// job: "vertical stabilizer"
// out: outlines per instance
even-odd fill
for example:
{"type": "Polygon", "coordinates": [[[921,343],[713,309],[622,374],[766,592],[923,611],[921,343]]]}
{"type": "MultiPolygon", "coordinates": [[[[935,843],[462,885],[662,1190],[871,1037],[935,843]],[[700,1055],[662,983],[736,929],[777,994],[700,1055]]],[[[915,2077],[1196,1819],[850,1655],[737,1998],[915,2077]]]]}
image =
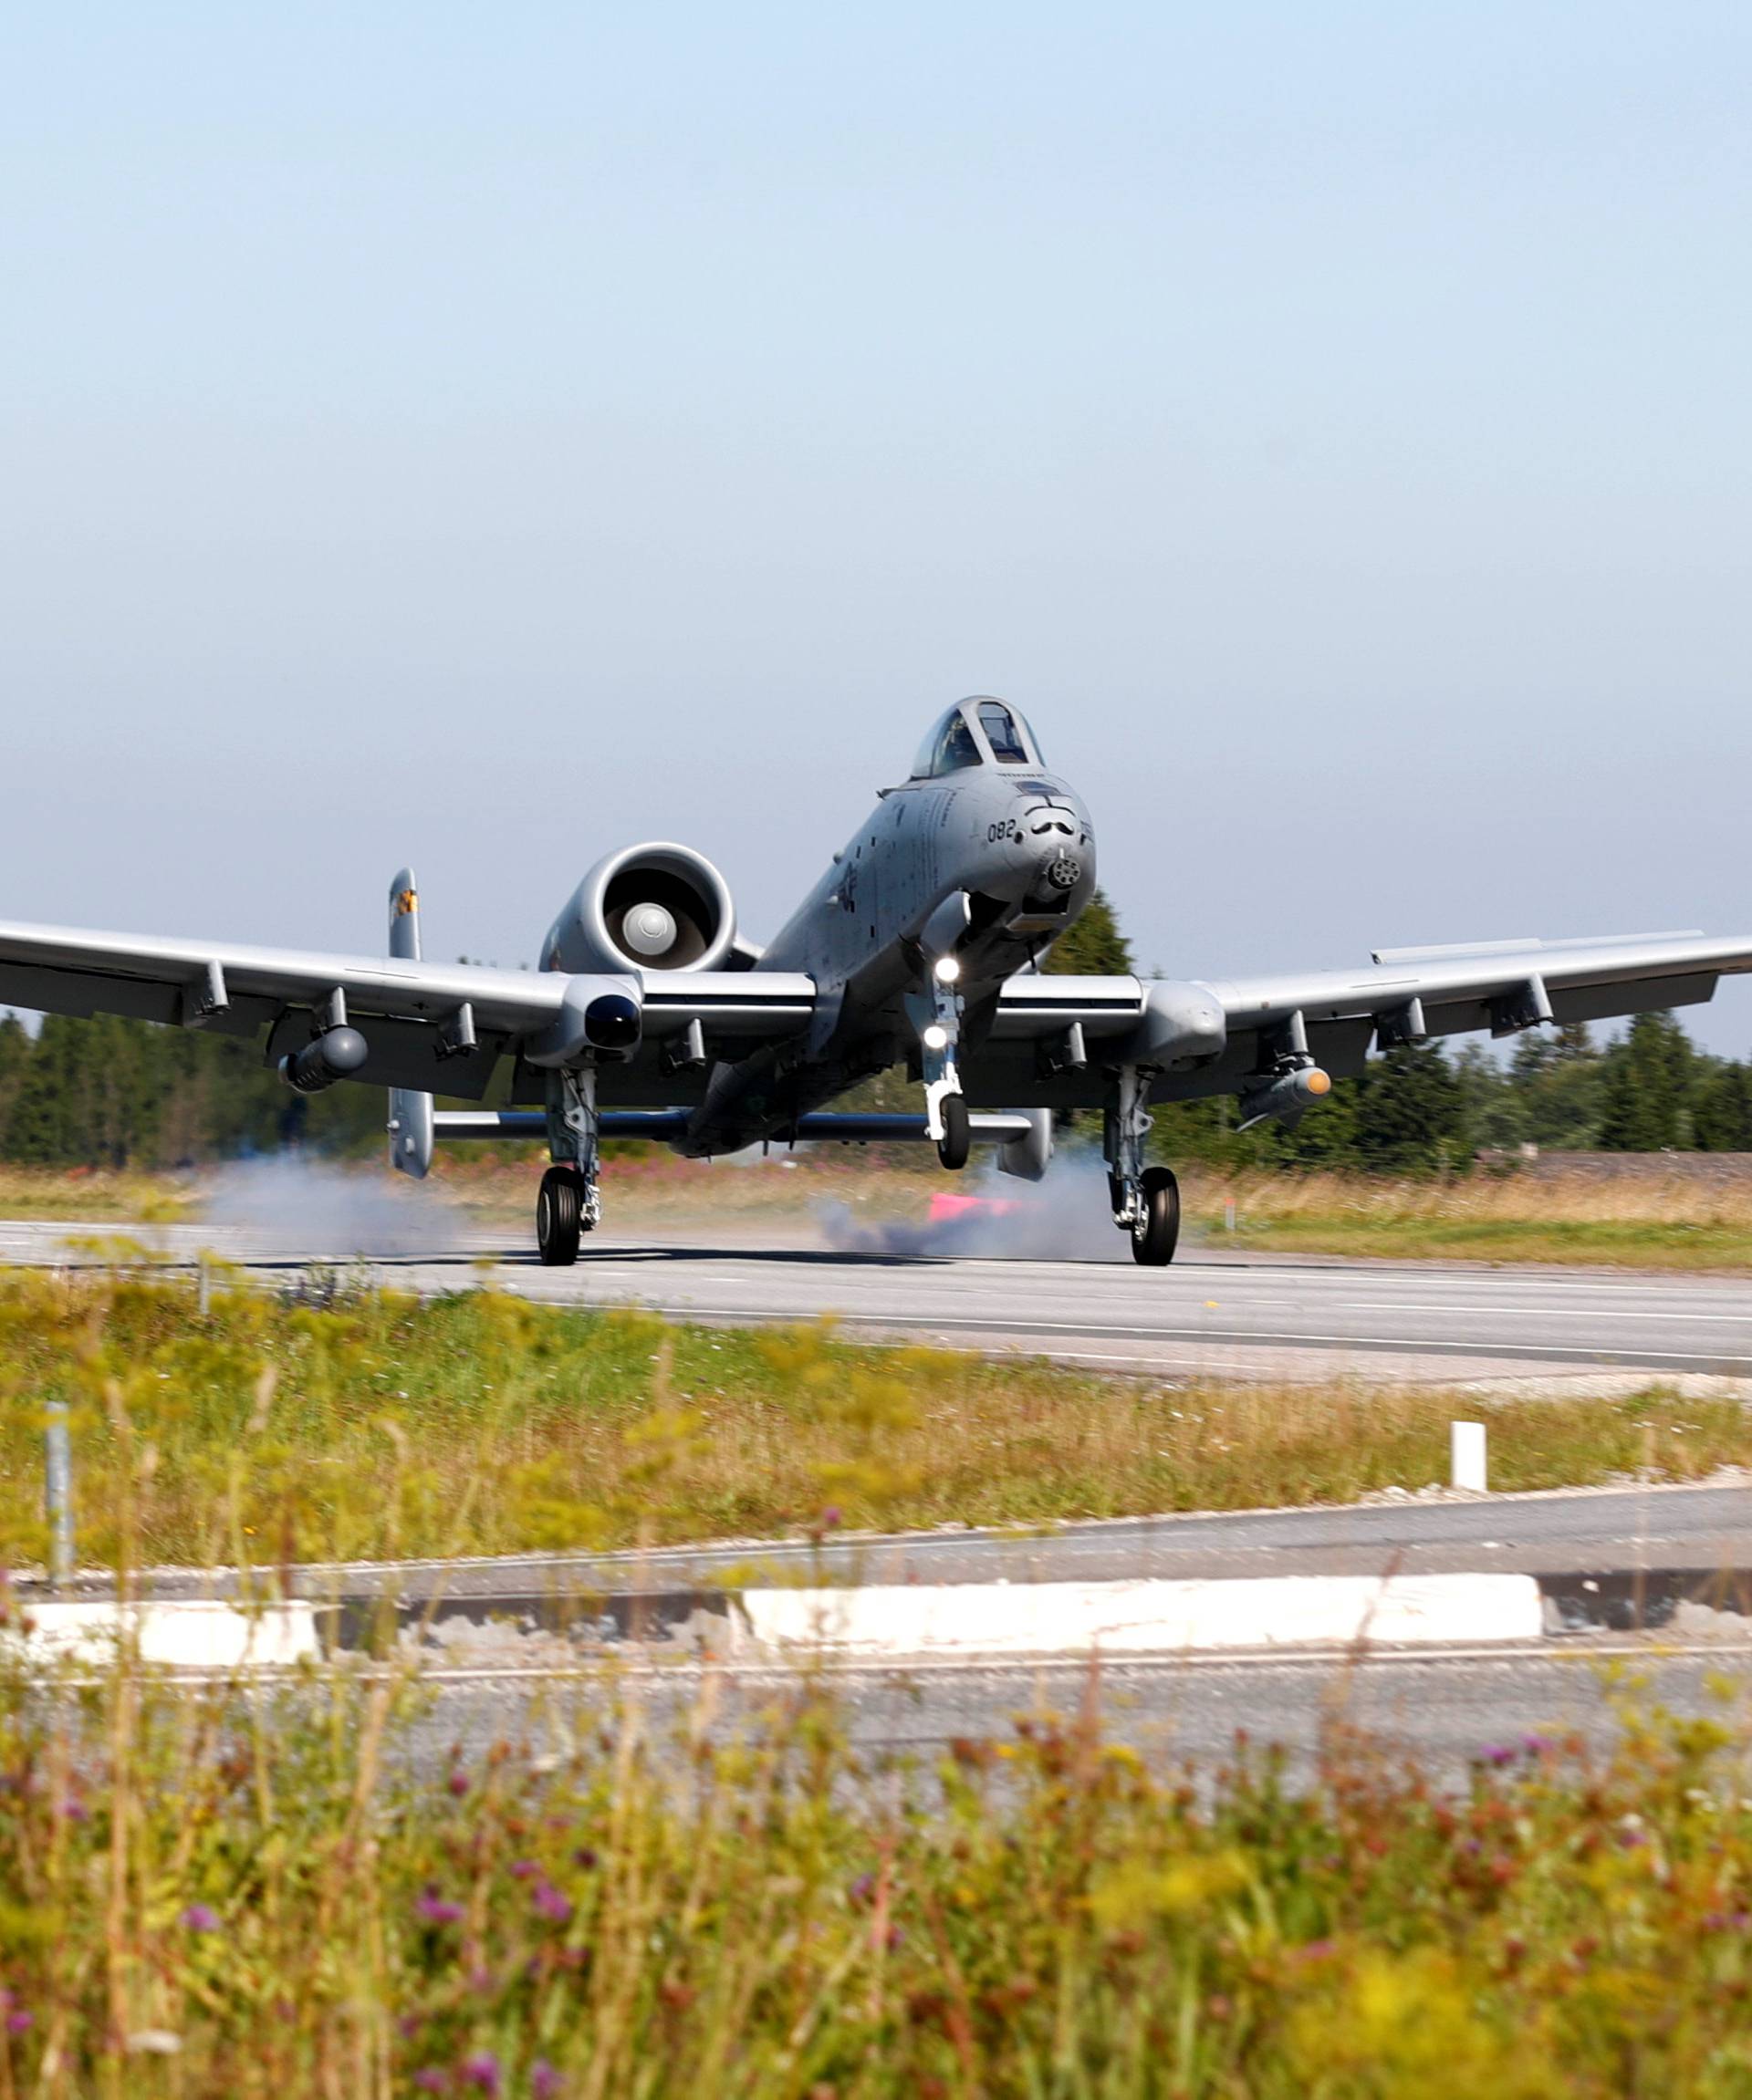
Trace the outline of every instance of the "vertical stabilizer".
{"type": "MultiPolygon", "coordinates": [[[[430,1094],[397,1088],[389,1090],[390,1162],[392,1168],[415,1179],[423,1179],[430,1169],[433,1144],[433,1097],[430,1094]]],[[[389,894],[389,955],[396,961],[421,960],[418,896],[413,870],[404,867],[392,878],[389,894]]]]}

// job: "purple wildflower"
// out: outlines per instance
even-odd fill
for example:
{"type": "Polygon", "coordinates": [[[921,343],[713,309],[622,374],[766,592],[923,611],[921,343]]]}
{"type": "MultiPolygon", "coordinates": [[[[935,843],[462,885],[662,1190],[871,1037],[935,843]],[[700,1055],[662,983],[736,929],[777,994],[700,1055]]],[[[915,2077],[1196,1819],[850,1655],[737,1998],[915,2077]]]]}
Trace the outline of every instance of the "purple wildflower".
{"type": "Polygon", "coordinates": [[[412,2084],[417,2091],[431,2093],[443,2093],[449,2090],[451,2082],[449,2073],[439,2066],[426,2066],[413,2074],[412,2084]]]}
{"type": "Polygon", "coordinates": [[[510,1874],[516,1878],[524,1879],[537,1876],[540,1871],[539,1863],[531,1859],[519,1859],[512,1864],[509,1869],[510,1874]]]}
{"type": "Polygon", "coordinates": [[[460,2067],[460,2075],[464,2084],[490,2095],[498,2095],[502,2090],[502,2074],[498,2059],[490,2051],[478,2051],[464,2058],[460,2067]]]}
{"type": "Polygon", "coordinates": [[[1619,1836],[1619,1843],[1622,1848],[1630,1849],[1644,1845],[1649,1842],[1645,1834],[1639,1829],[1632,1828],[1622,1830],[1619,1836]]]}
{"type": "Polygon", "coordinates": [[[544,2058],[538,2058],[531,2065],[529,2083],[532,2100],[558,2100],[563,2086],[563,2080],[559,2072],[544,2058]]]}
{"type": "Polygon", "coordinates": [[[831,1529],[839,1527],[842,1521],[842,1513],[838,1505],[829,1505],[822,1513],[821,1523],[823,1529],[831,1529]]]}
{"type": "Polygon", "coordinates": [[[196,1902],[188,1906],[180,1913],[179,1922],[186,1930],[197,1933],[207,1933],[220,1930],[221,1921],[219,1916],[209,1905],[196,1902]]]}
{"type": "Polygon", "coordinates": [[[1529,1757],[1538,1757],[1549,1752],[1556,1747],[1550,1739],[1536,1731],[1522,1735],[1521,1745],[1524,1753],[1529,1757]]]}
{"type": "Polygon", "coordinates": [[[871,1899],[875,1887],[875,1876],[869,1871],[860,1875],[850,1886],[848,1893],[851,1901],[860,1905],[867,1903],[871,1899]]]}
{"type": "Polygon", "coordinates": [[[34,2025],[34,2014],[27,2010],[20,2009],[8,2012],[5,2023],[7,2034],[22,2034],[34,2025]]]}
{"type": "Polygon", "coordinates": [[[460,1769],[454,1769],[450,1773],[446,1782],[448,1790],[453,1796],[459,1798],[468,1793],[469,1782],[466,1773],[460,1769]]]}
{"type": "Polygon", "coordinates": [[[598,1855],[593,1848],[586,1846],[574,1851],[572,1856],[575,1864],[586,1872],[595,1869],[598,1864],[598,1855]]]}
{"type": "Polygon", "coordinates": [[[416,1900],[414,1908],[417,1916],[424,1922],[440,1925],[458,1923],[464,1916],[463,1906],[440,1897],[435,1887],[428,1887],[416,1900]]]}
{"type": "Polygon", "coordinates": [[[545,1879],[535,1889],[533,1898],[534,1907],[539,1914],[554,1923],[564,1924],[569,1920],[573,1913],[573,1905],[564,1893],[545,1879]]]}
{"type": "Polygon", "coordinates": [[[1479,1754],[1479,1760],[1497,1768],[1512,1762],[1516,1753],[1509,1746],[1501,1743],[1484,1746],[1479,1754]]]}

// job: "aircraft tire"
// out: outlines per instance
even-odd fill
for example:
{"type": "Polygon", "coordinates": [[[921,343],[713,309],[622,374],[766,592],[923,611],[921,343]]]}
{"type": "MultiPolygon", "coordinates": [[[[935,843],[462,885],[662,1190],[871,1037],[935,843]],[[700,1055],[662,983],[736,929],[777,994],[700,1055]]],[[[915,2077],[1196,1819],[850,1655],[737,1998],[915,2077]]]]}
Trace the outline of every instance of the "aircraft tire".
{"type": "Polygon", "coordinates": [[[965,1098],[959,1095],[950,1095],[944,1100],[942,1111],[944,1132],[937,1146],[941,1164],[950,1170],[959,1170],[967,1165],[971,1149],[971,1128],[969,1112],[965,1098]]]}
{"type": "Polygon", "coordinates": [[[1130,1232],[1134,1261],[1142,1265],[1166,1266],[1173,1261],[1180,1229],[1181,1209],[1177,1180],[1171,1170],[1162,1167],[1147,1168],[1141,1180],[1138,1214],[1130,1232]]]}
{"type": "Polygon", "coordinates": [[[537,1207],[537,1236],[540,1262],[547,1266],[573,1265],[579,1255],[582,1224],[583,1180],[575,1169],[555,1166],[545,1171],[538,1192],[537,1207]]]}

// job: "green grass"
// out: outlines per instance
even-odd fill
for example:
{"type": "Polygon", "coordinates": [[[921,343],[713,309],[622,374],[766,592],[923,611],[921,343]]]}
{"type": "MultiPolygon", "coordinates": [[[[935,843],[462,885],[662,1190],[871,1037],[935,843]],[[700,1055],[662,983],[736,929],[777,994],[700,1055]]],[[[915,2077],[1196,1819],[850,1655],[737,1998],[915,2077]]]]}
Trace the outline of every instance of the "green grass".
{"type": "Polygon", "coordinates": [[[1634,1398],[1494,1401],[1429,1391],[1146,1381],[920,1349],[849,1346],[823,1328],[747,1331],[663,1326],[646,1315],[543,1307],[483,1289],[425,1304],[383,1292],[341,1293],[330,1305],[289,1305],[256,1289],[220,1290],[203,1317],[188,1281],[0,1272],[0,1550],[16,1566],[41,1562],[42,1403],[64,1398],[72,1408],[79,1543],[86,1559],[111,1563],[130,1523],[145,1561],[193,1565],[620,1546],[820,1528],[1041,1523],[1061,1519],[1345,1500],[1392,1484],[1413,1490],[1445,1477],[1449,1420],[1461,1412],[1490,1424],[1494,1485],[1507,1490],[1583,1484],[1630,1472],[1679,1481],[1752,1460],[1752,1420],[1736,1400],[1678,1400],[1657,1386],[1634,1398]]]}
{"type": "Polygon", "coordinates": [[[859,1760],[828,1697],[804,1680],[741,1729],[724,1721],[710,1687],[671,1734],[610,1683],[580,1683],[548,1715],[559,1756],[503,1741],[477,1759],[435,1749],[420,1684],[326,1669],[282,1690],[176,1688],[116,1669],[55,1695],[0,1678],[0,2094],[151,2100],[381,2100],[418,2093],[544,2100],[936,2100],[983,2094],[994,2100],[1602,2100],[1607,2095],[1736,2100],[1752,2089],[1752,1821],[1740,1721],[1682,1721],[1632,1710],[1610,1754],[1535,1737],[1486,1752],[1452,1795],[1334,1724],[1310,1785],[1292,1793],[1270,1752],[1244,1746],[1221,1772],[1164,1768],[1102,1740],[1092,1721],[1035,1715],[1003,1740],[958,1742],[941,1761],[859,1760]]]}

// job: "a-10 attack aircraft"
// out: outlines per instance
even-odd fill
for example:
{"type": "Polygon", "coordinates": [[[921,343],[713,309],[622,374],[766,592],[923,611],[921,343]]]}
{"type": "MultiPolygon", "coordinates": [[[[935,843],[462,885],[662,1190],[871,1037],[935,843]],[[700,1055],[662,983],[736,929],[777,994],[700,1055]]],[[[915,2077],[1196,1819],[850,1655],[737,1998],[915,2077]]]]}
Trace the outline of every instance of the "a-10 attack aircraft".
{"type": "Polygon", "coordinates": [[[1096,882],[1095,830],[1078,794],[1046,766],[1027,722],[1004,702],[980,697],[952,706],[926,736],[908,779],[889,790],[764,951],[740,939],[726,882],[701,854],[673,843],[638,845],[608,856],[587,875],[545,936],[536,972],[422,961],[412,872],[391,882],[388,960],[0,923],[0,1000],[66,1014],[111,1013],[266,1040],[266,1055],[290,1087],[309,1095],[344,1080],[388,1086],[392,1165],[422,1178],[437,1136],[545,1138],[551,1158],[536,1204],[540,1260],[567,1265],[599,1217],[598,1144],[608,1136],[661,1139],[687,1158],[725,1154],[758,1141],[926,1139],[947,1169],[962,1168],[975,1141],[996,1144],[1001,1170],[1035,1180],[1048,1169],[1055,1109],[1100,1108],[1113,1217],[1142,1264],[1168,1263],[1179,1235],[1179,1195],[1173,1171],[1144,1159],[1152,1103],[1235,1095],[1243,1120],[1294,1121],[1370,1051],[1485,1028],[1494,1034],[1706,1002],[1722,974],[1752,971],[1752,943],[1689,934],[1376,951],[1371,969],[1203,982],[1040,973],[1039,960],[1090,900],[1096,882]],[[919,1114],[833,1114],[823,1107],[869,1076],[902,1063],[921,1090],[919,1114]],[[434,1113],[434,1094],[479,1101],[507,1057],[511,1109],[434,1113]]]}

